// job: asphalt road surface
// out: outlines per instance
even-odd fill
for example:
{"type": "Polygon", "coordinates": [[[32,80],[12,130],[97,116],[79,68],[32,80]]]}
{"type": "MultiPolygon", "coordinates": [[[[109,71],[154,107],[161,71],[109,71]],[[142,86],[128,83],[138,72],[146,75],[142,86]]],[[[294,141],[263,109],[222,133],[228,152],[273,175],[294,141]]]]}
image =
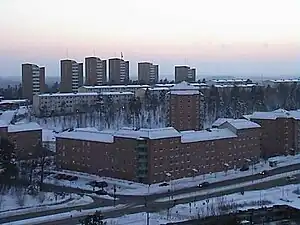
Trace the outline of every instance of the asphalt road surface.
{"type": "MultiPolygon", "coordinates": [[[[208,198],[216,197],[234,193],[240,192],[242,188],[237,188],[229,190],[210,194],[200,195],[196,197],[188,197],[183,199],[177,200],[174,204],[174,201],[160,202],[154,202],[161,197],[154,198],[148,201],[147,202],[147,208],[145,205],[145,200],[141,201],[135,201],[132,205],[127,207],[128,208],[117,209],[113,211],[103,213],[105,218],[110,218],[119,217],[123,215],[135,213],[148,211],[149,212],[156,212],[173,207],[176,204],[180,204],[204,200],[208,198]]],[[[276,186],[280,186],[289,184],[294,183],[298,183],[300,180],[300,175],[297,176],[297,181],[293,182],[289,182],[284,178],[279,179],[257,184],[252,185],[244,188],[245,191],[250,190],[258,190],[270,188],[276,186]]],[[[56,225],[74,225],[79,224],[79,220],[85,217],[78,217],[76,218],[70,218],[58,221],[55,221],[55,224],[56,225]]],[[[53,225],[54,223],[54,222],[41,223],[41,225],[53,225]]],[[[199,188],[195,189],[199,191],[199,188]]],[[[206,188],[210,189],[211,187],[206,188]]]]}

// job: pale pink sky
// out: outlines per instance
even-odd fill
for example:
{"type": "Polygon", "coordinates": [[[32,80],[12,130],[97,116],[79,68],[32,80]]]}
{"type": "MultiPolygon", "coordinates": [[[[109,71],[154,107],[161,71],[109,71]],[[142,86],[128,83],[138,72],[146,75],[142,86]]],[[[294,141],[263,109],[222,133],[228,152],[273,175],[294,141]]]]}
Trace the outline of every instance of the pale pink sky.
{"type": "Polygon", "coordinates": [[[102,58],[109,58],[124,52],[125,58],[131,61],[131,74],[136,75],[136,62],[147,60],[153,61],[161,65],[161,74],[170,75],[174,72],[173,65],[187,63],[197,68],[199,75],[220,73],[225,74],[256,74],[279,75],[283,74],[292,75],[300,75],[300,0],[294,0],[158,0],[111,0],[0,0],[0,75],[18,75],[20,71],[20,63],[27,61],[47,66],[47,75],[52,76],[59,75],[59,59],[68,56],[81,62],[85,56],[90,55],[95,51],[96,55],[102,58]]]}

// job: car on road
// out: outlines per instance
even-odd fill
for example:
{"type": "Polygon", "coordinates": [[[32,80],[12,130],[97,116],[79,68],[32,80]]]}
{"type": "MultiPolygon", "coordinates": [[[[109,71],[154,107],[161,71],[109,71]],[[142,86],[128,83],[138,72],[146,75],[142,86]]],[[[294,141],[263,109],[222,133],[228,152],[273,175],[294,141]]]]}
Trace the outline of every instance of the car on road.
{"type": "Polygon", "coordinates": [[[204,182],[200,184],[197,186],[200,188],[208,187],[210,184],[209,182],[204,182]]]}
{"type": "Polygon", "coordinates": [[[104,190],[99,190],[94,192],[96,193],[94,194],[101,195],[107,195],[108,193],[104,190]]]}
{"type": "Polygon", "coordinates": [[[159,187],[169,186],[169,183],[165,182],[164,182],[160,184],[159,183],[159,187]]]}
{"type": "Polygon", "coordinates": [[[289,176],[286,178],[288,182],[289,180],[290,182],[298,180],[297,179],[297,177],[293,176],[289,176]]]}
{"type": "Polygon", "coordinates": [[[240,169],[240,171],[248,171],[249,170],[249,166],[245,165],[243,165],[240,169]]]}
{"type": "Polygon", "coordinates": [[[266,175],[270,172],[266,170],[262,171],[258,174],[262,175],[266,175]]]}

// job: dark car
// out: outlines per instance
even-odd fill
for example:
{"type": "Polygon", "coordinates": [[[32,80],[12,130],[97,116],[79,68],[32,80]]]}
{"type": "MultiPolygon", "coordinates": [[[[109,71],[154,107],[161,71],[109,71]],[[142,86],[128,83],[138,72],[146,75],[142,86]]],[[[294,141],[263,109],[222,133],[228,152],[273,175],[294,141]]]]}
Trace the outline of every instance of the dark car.
{"type": "Polygon", "coordinates": [[[198,185],[199,188],[203,188],[208,186],[211,184],[208,182],[204,182],[198,185]]]}
{"type": "Polygon", "coordinates": [[[161,187],[168,186],[169,186],[169,183],[165,182],[162,183],[158,185],[161,187]]]}
{"type": "Polygon", "coordinates": [[[73,176],[68,179],[70,181],[77,181],[78,179],[78,177],[77,176],[73,176]]]}
{"type": "Polygon", "coordinates": [[[104,190],[99,190],[95,192],[97,195],[107,195],[108,193],[104,190]]]}
{"type": "Polygon", "coordinates": [[[266,170],[262,171],[258,174],[263,175],[267,175],[268,173],[268,171],[266,170]]]}

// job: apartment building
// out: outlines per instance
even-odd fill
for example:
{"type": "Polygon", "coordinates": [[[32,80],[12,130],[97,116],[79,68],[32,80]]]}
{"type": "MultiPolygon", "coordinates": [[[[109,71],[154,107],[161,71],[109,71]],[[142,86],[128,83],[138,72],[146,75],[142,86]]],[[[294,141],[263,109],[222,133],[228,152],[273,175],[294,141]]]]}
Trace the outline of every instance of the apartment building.
{"type": "Polygon", "coordinates": [[[191,68],[188,66],[175,66],[175,83],[179,83],[183,81],[190,82],[192,82],[191,83],[196,81],[196,70],[195,68],[191,68]]]}
{"type": "Polygon", "coordinates": [[[202,110],[201,109],[204,105],[200,106],[203,101],[203,96],[198,87],[193,86],[186,82],[182,82],[170,88],[169,97],[170,95],[169,104],[169,124],[173,127],[179,131],[190,130],[198,130],[202,129],[203,125],[200,118],[202,110]]]}
{"type": "Polygon", "coordinates": [[[91,173],[101,176],[106,176],[142,182],[150,184],[185,177],[218,172],[241,167],[246,164],[258,162],[260,154],[260,126],[248,120],[241,120],[235,124],[230,122],[222,124],[222,128],[198,131],[186,131],[180,132],[171,127],[156,129],[142,129],[138,130],[129,128],[125,128],[115,131],[103,131],[99,132],[81,131],[64,132],[57,136],[57,165],[63,169],[73,170],[91,173]]]}
{"type": "Polygon", "coordinates": [[[38,149],[37,148],[42,142],[42,128],[36,123],[18,124],[14,125],[10,124],[9,125],[4,123],[5,122],[0,122],[0,138],[6,138],[14,144],[16,151],[17,160],[18,159],[26,159],[31,158],[35,154],[38,149]]]}
{"type": "Polygon", "coordinates": [[[134,92],[139,89],[142,88],[149,88],[152,86],[148,85],[109,85],[105,86],[83,86],[78,89],[78,92],[82,93],[93,92],[101,93],[102,92],[134,92]]]}
{"type": "Polygon", "coordinates": [[[250,115],[245,115],[244,117],[252,121],[261,125],[262,129],[262,156],[266,158],[272,156],[292,154],[298,153],[300,150],[300,111],[287,111],[283,109],[279,109],[271,112],[255,112],[250,115]]]}
{"type": "Polygon", "coordinates": [[[54,115],[71,114],[77,112],[81,112],[89,110],[87,106],[94,105],[99,98],[98,93],[63,93],[47,94],[43,94],[34,96],[33,101],[33,111],[36,116],[43,116],[41,117],[54,115]]]}
{"type": "Polygon", "coordinates": [[[27,99],[31,101],[32,101],[34,95],[43,93],[45,90],[45,67],[39,67],[38,65],[27,63],[23,64],[22,65],[22,94],[23,98],[27,99]]]}
{"type": "Polygon", "coordinates": [[[139,63],[138,64],[138,80],[140,83],[151,84],[156,84],[159,80],[159,66],[149,62],[141,62],[139,63]]]}
{"type": "Polygon", "coordinates": [[[73,92],[71,93],[77,92],[79,87],[83,86],[83,63],[78,63],[74,60],[66,59],[60,61],[61,77],[60,88],[60,92],[65,93],[66,93],[73,92]]]}
{"type": "Polygon", "coordinates": [[[105,60],[101,60],[100,58],[96,57],[86,57],[85,60],[85,85],[102,85],[107,83],[107,61],[105,60]]]}
{"type": "Polygon", "coordinates": [[[109,80],[110,84],[127,84],[129,81],[129,62],[119,58],[113,58],[109,59],[109,80]]]}
{"type": "Polygon", "coordinates": [[[33,111],[35,115],[41,117],[45,117],[53,115],[62,115],[87,112],[93,110],[93,106],[95,106],[99,100],[109,100],[113,102],[123,102],[121,103],[127,102],[134,97],[134,92],[103,92],[99,93],[91,92],[85,93],[66,93],[44,94],[34,96],[33,101],[33,111]]]}

